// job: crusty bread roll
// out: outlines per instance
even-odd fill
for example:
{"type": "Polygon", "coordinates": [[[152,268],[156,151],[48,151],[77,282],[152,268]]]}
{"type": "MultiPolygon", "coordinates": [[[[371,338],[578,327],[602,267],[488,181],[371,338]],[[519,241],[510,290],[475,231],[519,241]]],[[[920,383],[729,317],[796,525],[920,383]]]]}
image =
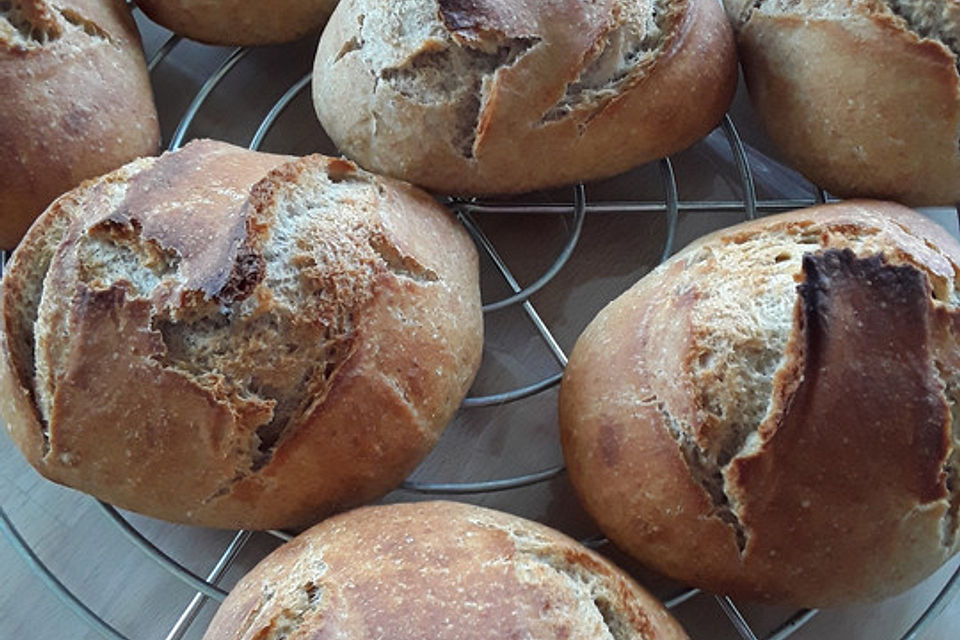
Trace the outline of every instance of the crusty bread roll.
{"type": "Polygon", "coordinates": [[[203,140],[157,159],[141,159],[61,197],[44,213],[15,252],[4,276],[0,341],[0,405],[12,437],[32,465],[49,478],[129,509],[168,520],[216,527],[261,529],[312,524],[328,512],[374,498],[396,486],[431,448],[467,390],[480,360],[482,340],[477,258],[472,242],[455,220],[424,192],[363,172],[347,161],[316,156],[299,159],[257,153],[203,140]]]}
{"type": "Polygon", "coordinates": [[[338,0],[272,0],[268,2],[257,2],[249,0],[138,0],[137,5],[154,21],[176,33],[198,41],[219,45],[259,45],[289,42],[314,33],[318,35],[338,0]]]}
{"type": "Polygon", "coordinates": [[[314,70],[313,98],[320,121],[338,148],[365,168],[402,178],[438,192],[464,194],[514,193],[612,175],[686,147],[705,135],[717,124],[731,101],[737,77],[733,35],[720,7],[712,0],[581,1],[577,0],[410,0],[388,3],[365,0],[345,0],[336,9],[321,39],[314,70]]]}
{"type": "Polygon", "coordinates": [[[960,77],[957,66],[960,61],[960,5],[954,0],[780,0],[761,2],[750,0],[724,0],[734,25],[749,93],[763,126],[786,160],[813,181],[836,195],[884,198],[919,206],[960,202],[960,77]]]}
{"type": "Polygon", "coordinates": [[[542,525],[508,514],[450,501],[366,507],[323,522],[272,553],[243,578],[220,607],[203,640],[251,640],[255,638],[366,640],[503,640],[513,638],[588,640],[679,640],[688,638],[662,605],[607,560],[560,533],[542,525]]]}
{"type": "Polygon", "coordinates": [[[957,551],[960,502],[960,270],[960,245],[940,227],[900,205],[871,201],[853,201],[770,217],[724,230],[696,242],[651,273],[602,311],[578,340],[563,381],[560,402],[562,439],[570,476],[586,507],[613,541],[646,564],[690,584],[751,599],[805,606],[827,606],[883,598],[919,582],[957,551]]]}
{"type": "Polygon", "coordinates": [[[126,5],[120,0],[22,0],[0,2],[0,154],[0,248],[12,249],[36,217],[55,198],[85,180],[114,169],[135,158],[158,151],[159,129],[153,98],[136,28],[126,5]]]}

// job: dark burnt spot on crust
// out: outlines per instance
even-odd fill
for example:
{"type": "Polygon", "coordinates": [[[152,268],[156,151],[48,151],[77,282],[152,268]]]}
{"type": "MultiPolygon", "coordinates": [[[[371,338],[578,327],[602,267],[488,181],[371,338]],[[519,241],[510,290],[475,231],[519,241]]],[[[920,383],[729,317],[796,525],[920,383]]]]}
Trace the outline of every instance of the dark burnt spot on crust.
{"type": "Polygon", "coordinates": [[[452,32],[487,32],[493,29],[497,22],[497,15],[486,3],[475,0],[438,0],[439,16],[445,27],[452,32]]]}
{"type": "MultiPolygon", "coordinates": [[[[851,388],[870,386],[882,388],[882,380],[892,377],[914,377],[908,397],[902,397],[906,390],[891,390],[897,397],[885,399],[890,405],[889,429],[906,429],[909,449],[902,452],[912,468],[911,488],[923,503],[941,499],[947,494],[942,469],[949,450],[949,410],[943,397],[925,379],[934,379],[931,362],[929,333],[931,293],[925,274],[911,264],[889,265],[882,254],[860,259],[848,249],[805,255],[803,259],[804,282],[798,286],[806,335],[806,362],[804,368],[804,384],[811,388],[817,386],[817,378],[826,375],[832,379],[841,374],[852,380],[851,388]],[[828,367],[842,369],[830,373],[828,367]]],[[[876,433],[877,438],[895,437],[893,434],[876,433]]]]}
{"type": "Polygon", "coordinates": [[[242,245],[238,251],[234,261],[232,270],[226,282],[220,291],[213,298],[220,304],[229,306],[250,296],[263,279],[266,272],[266,263],[262,254],[254,250],[247,245],[242,245]]]}
{"type": "Polygon", "coordinates": [[[819,363],[814,361],[822,355],[826,341],[830,340],[833,333],[850,329],[855,323],[860,330],[880,330],[886,333],[883,323],[864,323],[870,316],[864,297],[875,298],[880,312],[900,310],[919,318],[924,315],[928,296],[923,276],[915,267],[909,265],[889,266],[882,254],[858,259],[850,249],[829,249],[820,254],[804,254],[802,262],[805,281],[797,287],[802,302],[807,336],[808,356],[812,367],[819,367],[819,363]],[[859,300],[850,299],[851,294],[857,296],[859,300]],[[844,326],[833,326],[842,321],[844,326]]]}

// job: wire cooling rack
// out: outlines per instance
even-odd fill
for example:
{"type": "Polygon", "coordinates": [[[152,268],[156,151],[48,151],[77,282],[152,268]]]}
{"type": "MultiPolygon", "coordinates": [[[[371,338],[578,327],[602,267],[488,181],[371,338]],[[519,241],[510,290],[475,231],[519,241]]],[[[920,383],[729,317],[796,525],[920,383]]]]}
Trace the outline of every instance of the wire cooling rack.
{"type": "MultiPolygon", "coordinates": [[[[585,185],[573,186],[564,197],[545,202],[483,202],[471,200],[451,200],[447,202],[475,241],[486,261],[488,274],[500,280],[493,295],[485,291],[484,311],[488,318],[503,310],[513,310],[528,321],[557,371],[498,390],[471,395],[464,401],[458,416],[486,408],[507,408],[555,389],[568,357],[533,301],[533,296],[558,279],[579,245],[586,220],[612,213],[659,220],[662,246],[655,250],[655,262],[667,259],[676,248],[679,221],[684,215],[730,214],[744,220],[827,201],[826,193],[811,186],[808,197],[758,199],[750,153],[730,115],[724,117],[716,138],[721,138],[736,177],[738,198],[726,200],[680,199],[674,161],[661,159],[654,170],[661,194],[659,200],[592,200],[585,185]],[[559,217],[566,235],[540,274],[520,279],[499,251],[498,244],[484,229],[483,218],[499,214],[559,217]]],[[[281,542],[291,538],[289,532],[235,532],[207,574],[201,576],[167,553],[112,506],[98,501],[99,510],[128,540],[173,577],[196,592],[163,637],[174,640],[198,633],[194,623],[207,601],[221,602],[227,593],[221,583],[229,568],[254,536],[271,536],[281,542]]],[[[496,479],[446,481],[418,471],[405,482],[398,493],[409,496],[488,496],[558,481],[565,471],[561,463],[516,470],[496,479]]],[[[732,599],[670,584],[656,592],[683,623],[682,606],[694,600],[713,599],[737,637],[747,640],[781,640],[793,636],[819,614],[815,609],[785,613],[780,621],[761,632],[732,599]]],[[[0,530],[37,575],[61,601],[103,637],[113,640],[129,640],[109,621],[94,611],[52,572],[0,508],[0,530]]],[[[198,114],[245,57],[258,55],[259,49],[237,48],[225,55],[198,87],[170,133],[168,147],[176,150],[196,131],[198,114]]],[[[247,146],[258,150],[289,106],[307,92],[310,78],[308,61],[299,63],[308,70],[284,90],[257,124],[247,146]]],[[[900,639],[917,640],[928,621],[939,614],[960,590],[959,567],[900,639]]],[[[158,45],[149,62],[151,73],[157,73],[176,49],[186,46],[200,46],[170,35],[158,45]]],[[[606,551],[607,541],[598,535],[582,539],[586,545],[606,551]]],[[[720,637],[721,632],[716,629],[706,637],[720,637]]]]}

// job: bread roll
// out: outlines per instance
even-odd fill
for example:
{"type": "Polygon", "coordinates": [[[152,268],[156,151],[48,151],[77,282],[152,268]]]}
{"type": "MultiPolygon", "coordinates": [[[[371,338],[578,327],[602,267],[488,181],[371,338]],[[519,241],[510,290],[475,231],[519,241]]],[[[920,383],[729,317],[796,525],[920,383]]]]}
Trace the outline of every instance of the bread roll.
{"type": "Polygon", "coordinates": [[[960,51],[960,5],[954,0],[890,0],[770,1],[724,0],[734,25],[750,96],[763,126],[786,160],[812,181],[839,196],[879,197],[918,206],[960,202],[960,76],[957,68],[960,51]]]}
{"type": "Polygon", "coordinates": [[[256,2],[249,0],[138,0],[137,5],[154,21],[176,33],[198,41],[218,45],[259,45],[289,42],[311,34],[318,35],[338,0],[272,0],[268,2],[256,2]]]}
{"type": "Polygon", "coordinates": [[[565,638],[571,640],[679,640],[687,637],[661,604],[608,561],[556,531],[516,516],[447,501],[362,508],[323,522],[272,553],[239,582],[219,609],[203,640],[247,640],[280,637],[290,640],[333,638],[340,640],[484,640],[565,638]]]}
{"type": "Polygon", "coordinates": [[[331,511],[372,499],[395,487],[429,451],[467,390],[481,358],[482,331],[476,251],[462,227],[426,194],[400,183],[371,176],[346,161],[315,156],[299,159],[258,153],[211,141],[200,141],[157,159],[141,159],[59,198],[38,221],[14,255],[4,278],[0,339],[0,406],[12,437],[32,465],[49,478],[128,509],[168,520],[215,527],[259,529],[308,525],[331,511]]]}
{"type": "Polygon", "coordinates": [[[560,394],[562,440],[571,478],[587,509],[614,542],[649,566],[689,584],[754,600],[820,607],[884,598],[916,584],[957,552],[960,503],[960,270],[960,245],[941,228],[913,211],[887,202],[851,201],[771,217],[726,229],[696,242],[651,273],[602,311],[584,332],[573,351],[560,394]]]}
{"type": "Polygon", "coordinates": [[[12,249],[32,222],[54,198],[85,180],[114,169],[139,156],[156,153],[159,141],[158,120],[138,35],[127,5],[120,0],[63,0],[54,4],[46,0],[0,1],[0,85],[4,97],[0,101],[0,248],[12,249]]]}
{"type": "Polygon", "coordinates": [[[405,179],[438,192],[464,194],[513,193],[613,175],[688,146],[709,132],[719,121],[732,98],[737,76],[733,36],[719,6],[711,0],[603,0],[588,3],[575,0],[406,0],[392,3],[346,0],[339,5],[321,39],[314,70],[313,98],[320,121],[339,149],[367,169],[405,179]]]}

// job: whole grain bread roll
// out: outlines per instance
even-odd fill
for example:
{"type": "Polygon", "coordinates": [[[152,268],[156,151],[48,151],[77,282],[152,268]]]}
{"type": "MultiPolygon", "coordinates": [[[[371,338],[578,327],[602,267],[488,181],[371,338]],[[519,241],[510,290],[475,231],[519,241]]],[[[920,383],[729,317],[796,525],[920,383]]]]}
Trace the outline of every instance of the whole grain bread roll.
{"type": "Polygon", "coordinates": [[[292,640],[335,637],[339,640],[501,640],[509,638],[563,638],[571,640],[680,640],[688,638],[662,605],[607,560],[555,530],[509,514],[453,502],[428,502],[362,508],[330,519],[305,532],[267,557],[236,585],[213,619],[203,640],[249,640],[274,636],[292,640]]]}
{"type": "Polygon", "coordinates": [[[258,153],[211,141],[199,141],[157,159],[141,159],[63,196],[45,212],[14,254],[3,279],[0,349],[0,407],[12,437],[30,463],[49,478],[128,509],[168,520],[216,527],[258,529],[310,525],[331,511],[372,499],[395,487],[429,451],[465,394],[479,363],[482,344],[477,258],[472,242],[458,223],[428,195],[409,186],[363,172],[347,161],[316,156],[299,159],[258,153]]]}
{"type": "Polygon", "coordinates": [[[729,228],[699,240],[645,277],[601,312],[580,337],[563,380],[560,398],[562,440],[570,477],[587,508],[610,539],[644,563],[679,580],[714,591],[767,602],[820,607],[884,598],[919,582],[957,552],[960,487],[960,245],[935,223],[900,205],[874,201],[851,201],[775,216],[729,228]]]}
{"type": "Polygon", "coordinates": [[[720,7],[713,0],[600,0],[592,3],[575,0],[409,0],[387,3],[364,0],[344,0],[334,13],[320,41],[314,71],[313,98],[320,121],[338,148],[365,168],[398,177],[439,192],[465,194],[513,193],[608,176],[689,146],[716,126],[731,101],[737,77],[733,35],[720,7]]]}
{"type": "Polygon", "coordinates": [[[885,198],[916,206],[950,204],[960,201],[960,2],[949,0],[723,0],[736,30],[740,55],[750,96],[763,126],[786,160],[812,181],[838,196],[885,198]]]}
{"type": "Polygon", "coordinates": [[[176,33],[201,42],[218,45],[259,45],[289,42],[314,33],[318,35],[338,0],[272,0],[268,2],[256,2],[249,0],[138,0],[137,5],[154,21],[176,33]]]}
{"type": "Polygon", "coordinates": [[[36,217],[58,196],[85,180],[106,173],[140,156],[156,153],[159,142],[159,125],[138,35],[128,7],[120,0],[4,0],[0,2],[0,85],[4,97],[0,101],[0,249],[12,249],[36,217]]]}

